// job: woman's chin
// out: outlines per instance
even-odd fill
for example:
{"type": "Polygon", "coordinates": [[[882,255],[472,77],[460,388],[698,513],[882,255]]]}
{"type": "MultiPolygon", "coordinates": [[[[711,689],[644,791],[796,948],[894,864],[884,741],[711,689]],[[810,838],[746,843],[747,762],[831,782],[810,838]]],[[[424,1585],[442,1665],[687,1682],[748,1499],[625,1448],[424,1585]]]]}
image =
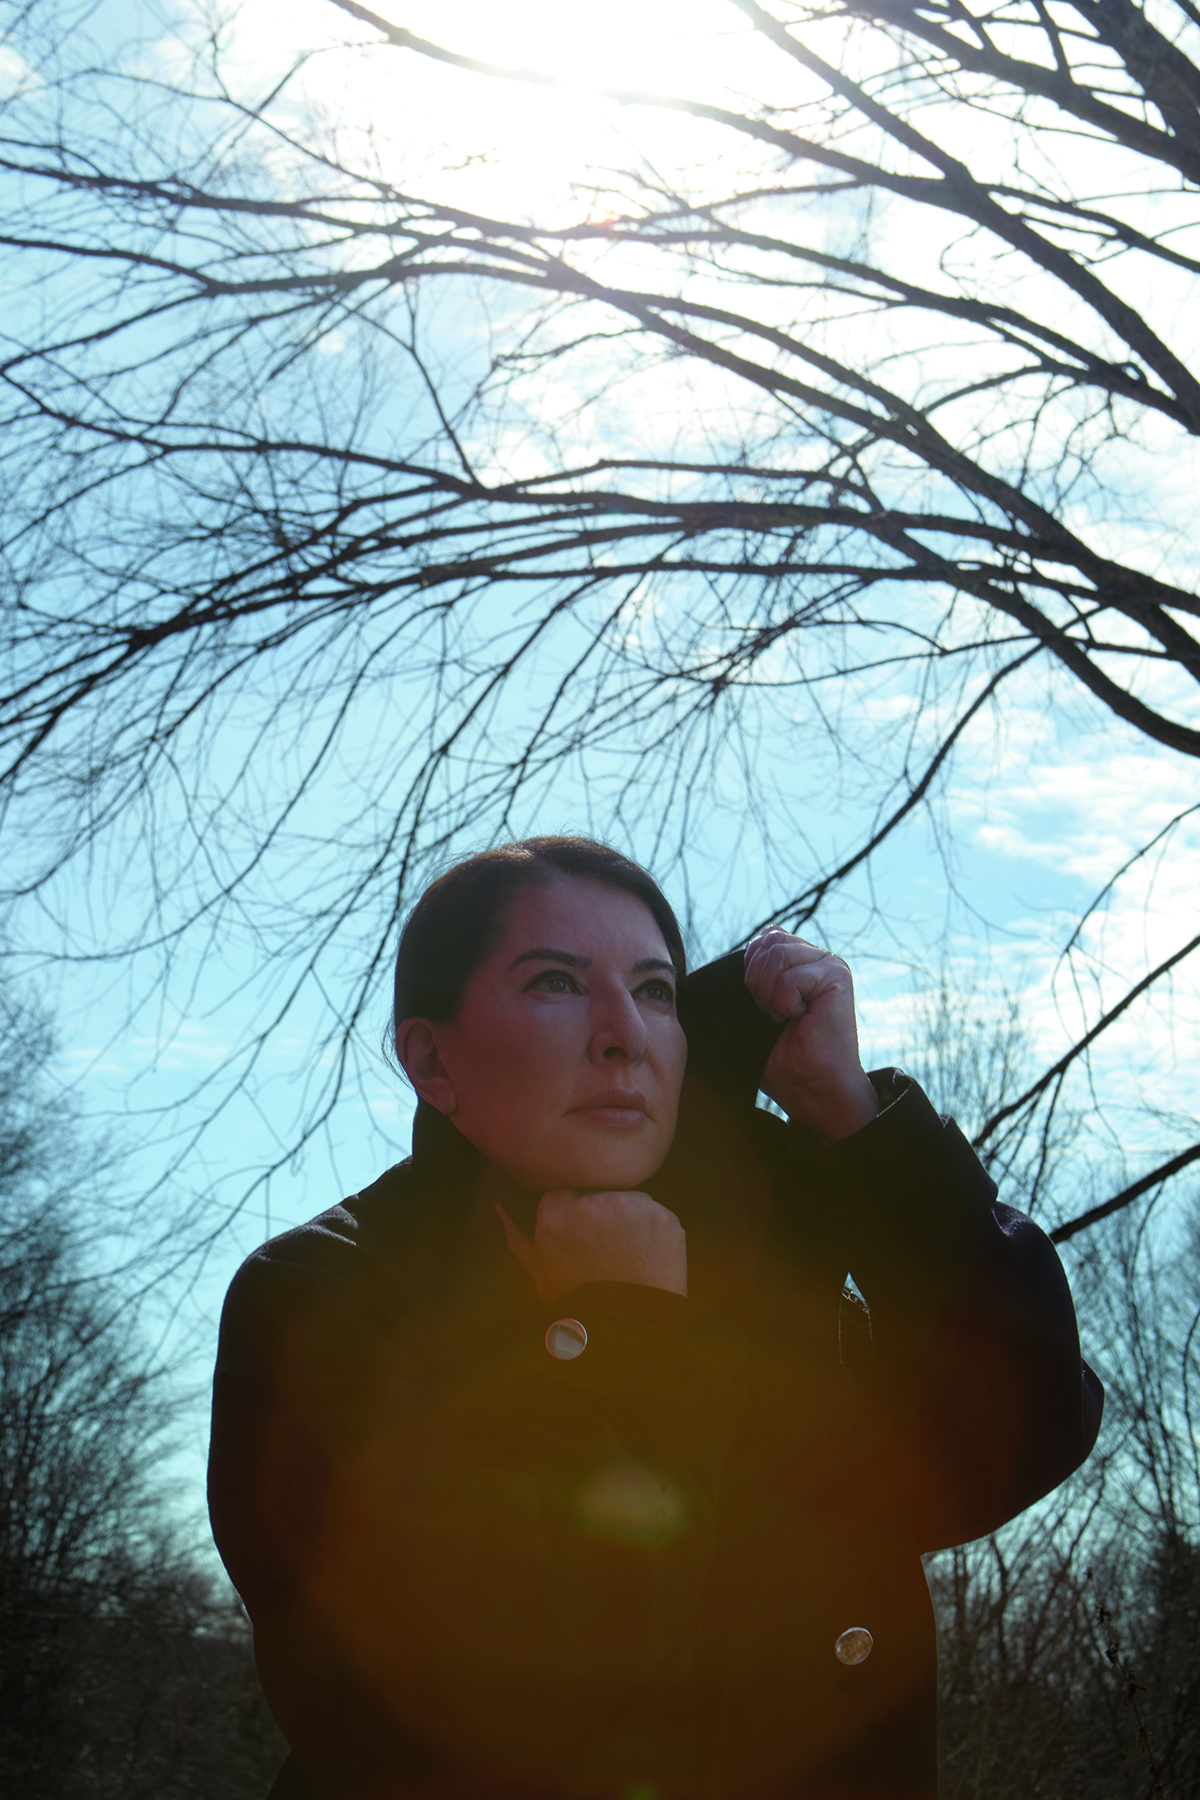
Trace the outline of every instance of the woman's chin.
{"type": "Polygon", "coordinates": [[[539,1195],[551,1191],[570,1188],[586,1191],[638,1191],[661,1167],[670,1146],[660,1128],[648,1121],[635,1135],[625,1128],[607,1130],[576,1125],[567,1132],[548,1133],[536,1149],[507,1133],[503,1142],[487,1135],[465,1133],[491,1162],[524,1189],[539,1195]]]}
{"type": "Polygon", "coordinates": [[[565,1160],[554,1168],[554,1178],[537,1184],[540,1192],[563,1188],[574,1188],[586,1192],[615,1191],[632,1192],[643,1188],[661,1166],[663,1155],[633,1157],[626,1154],[622,1156],[582,1156],[565,1160]]]}

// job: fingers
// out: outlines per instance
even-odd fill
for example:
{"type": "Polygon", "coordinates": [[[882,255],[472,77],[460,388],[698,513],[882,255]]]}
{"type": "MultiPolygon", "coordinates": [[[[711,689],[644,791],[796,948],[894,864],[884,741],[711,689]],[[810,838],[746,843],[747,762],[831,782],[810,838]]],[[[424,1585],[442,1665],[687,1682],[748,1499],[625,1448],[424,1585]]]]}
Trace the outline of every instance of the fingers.
{"type": "Polygon", "coordinates": [[[745,969],[748,978],[751,972],[776,974],[792,968],[812,968],[829,961],[842,961],[829,951],[812,944],[777,927],[773,927],[750,940],[745,952],[745,969]]]}
{"type": "Polygon", "coordinates": [[[550,1191],[539,1200],[535,1241],[539,1250],[549,1251],[551,1246],[591,1246],[675,1228],[682,1230],[675,1215],[644,1192],[611,1190],[585,1191],[566,1189],[550,1191]]]}
{"type": "Polygon", "coordinates": [[[810,960],[826,956],[829,952],[777,926],[771,926],[758,933],[748,943],[744,954],[748,963],[752,956],[773,948],[782,948],[802,960],[810,960]]]}
{"type": "Polygon", "coordinates": [[[827,992],[852,993],[850,971],[842,958],[777,928],[771,928],[750,941],[745,954],[745,983],[760,1009],[770,1015],[777,1024],[805,1016],[813,1002],[827,992]]]}
{"type": "Polygon", "coordinates": [[[530,1241],[498,1202],[495,1209],[505,1232],[511,1252],[534,1282],[543,1300],[549,1301],[588,1281],[627,1281],[665,1288],[686,1295],[686,1237],[677,1216],[642,1192],[581,1192],[573,1188],[548,1191],[539,1201],[535,1239],[530,1241]]]}

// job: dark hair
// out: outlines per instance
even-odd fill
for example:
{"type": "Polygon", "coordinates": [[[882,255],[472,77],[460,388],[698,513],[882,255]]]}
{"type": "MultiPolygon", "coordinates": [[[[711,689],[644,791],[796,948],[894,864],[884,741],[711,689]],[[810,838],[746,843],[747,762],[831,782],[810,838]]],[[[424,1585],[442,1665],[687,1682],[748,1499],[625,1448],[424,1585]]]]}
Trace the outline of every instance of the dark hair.
{"type": "Polygon", "coordinates": [[[589,879],[629,893],[644,903],[660,928],[681,986],[687,972],[683,939],[675,914],[655,881],[644,869],[608,845],[582,837],[545,836],[525,839],[477,853],[453,865],[427,888],[405,922],[396,958],[391,1036],[404,1019],[417,1016],[443,1022],[456,1016],[469,975],[490,952],[502,932],[511,902],[521,889],[563,876],[589,879]]]}

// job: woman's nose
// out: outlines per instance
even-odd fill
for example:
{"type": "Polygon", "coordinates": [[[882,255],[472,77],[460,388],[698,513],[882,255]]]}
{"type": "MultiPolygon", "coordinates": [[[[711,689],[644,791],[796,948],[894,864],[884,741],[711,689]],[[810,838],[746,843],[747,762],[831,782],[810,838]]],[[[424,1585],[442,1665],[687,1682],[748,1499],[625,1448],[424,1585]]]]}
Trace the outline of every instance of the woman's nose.
{"type": "Polygon", "coordinates": [[[593,1029],[589,1047],[590,1059],[599,1064],[610,1064],[617,1061],[640,1062],[649,1050],[649,1035],[640,1011],[630,994],[623,990],[621,994],[607,997],[593,1015],[593,1029]]]}

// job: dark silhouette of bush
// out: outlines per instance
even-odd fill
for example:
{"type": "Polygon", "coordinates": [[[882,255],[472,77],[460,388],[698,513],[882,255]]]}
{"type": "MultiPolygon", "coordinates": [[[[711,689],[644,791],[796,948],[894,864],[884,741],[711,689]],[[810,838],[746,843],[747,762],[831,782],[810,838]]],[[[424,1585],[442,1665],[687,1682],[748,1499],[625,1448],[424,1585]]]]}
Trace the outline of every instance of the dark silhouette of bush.
{"type": "Polygon", "coordinates": [[[0,1792],[30,1800],[173,1800],[194,1795],[259,1800],[284,1751],[257,1684],[246,1621],[234,1601],[176,1540],[161,1499],[161,1466],[176,1405],[137,1332],[136,1309],[120,1282],[88,1273],[95,1237],[104,1227],[102,1175],[112,1161],[87,1144],[48,1076],[52,1037],[37,1010],[0,989],[0,1792]]]}

